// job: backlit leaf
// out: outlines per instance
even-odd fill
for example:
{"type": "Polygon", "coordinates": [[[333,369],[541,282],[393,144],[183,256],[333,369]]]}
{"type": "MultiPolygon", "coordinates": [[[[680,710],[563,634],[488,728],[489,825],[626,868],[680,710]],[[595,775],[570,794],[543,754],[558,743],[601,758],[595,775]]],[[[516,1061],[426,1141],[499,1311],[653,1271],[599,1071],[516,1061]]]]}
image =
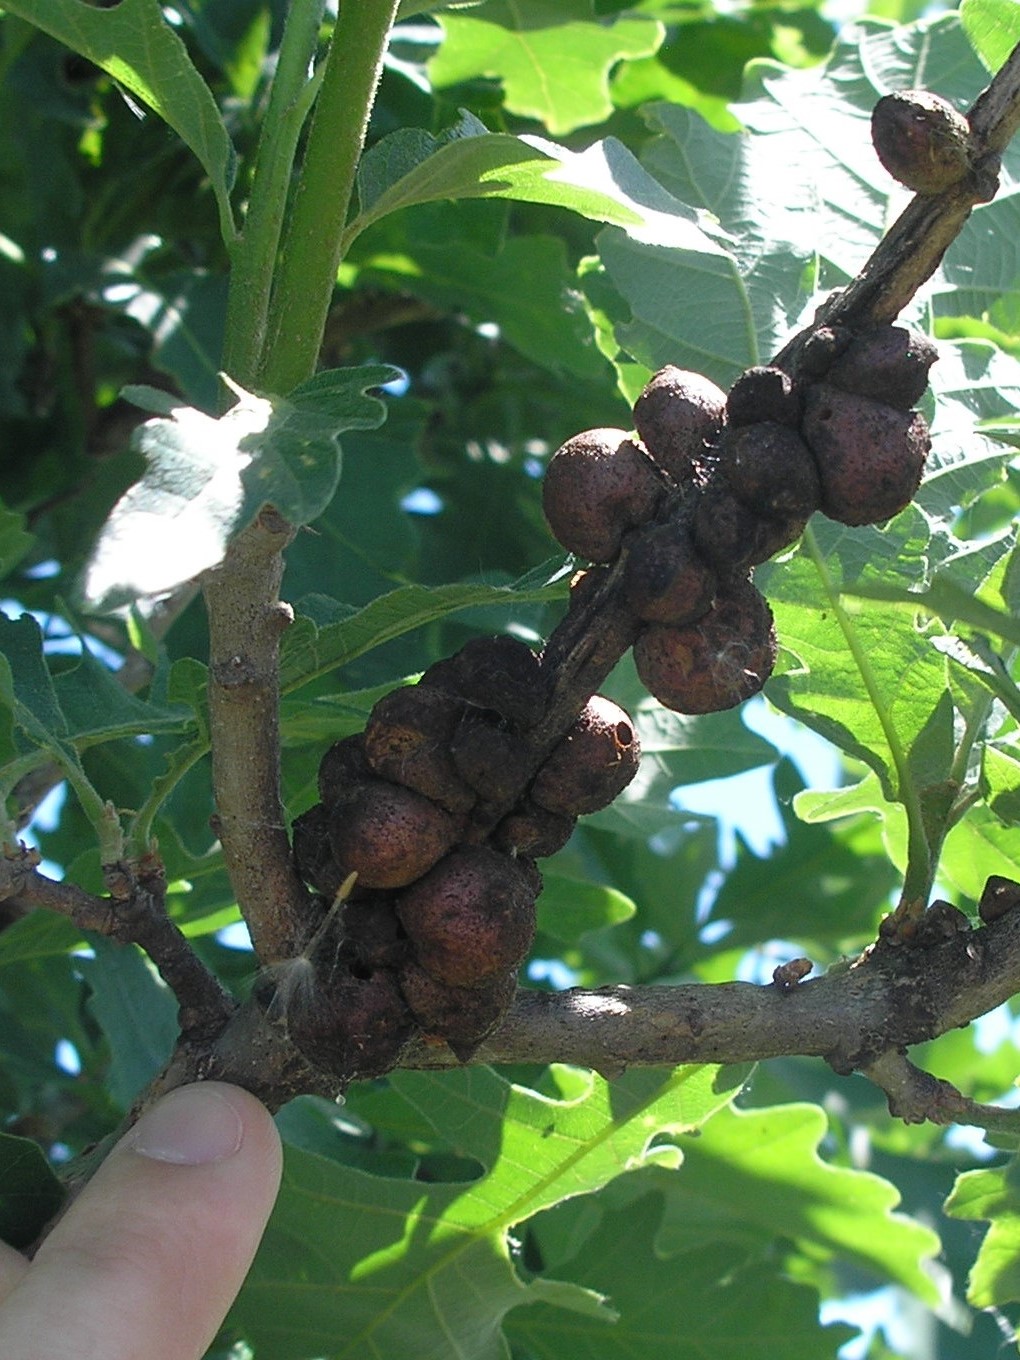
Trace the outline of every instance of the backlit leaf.
{"type": "Polygon", "coordinates": [[[318,517],[333,496],[340,475],[338,436],[345,429],[375,427],[386,418],[383,403],[365,392],[398,376],[390,367],[374,366],[322,373],[295,389],[287,399],[271,400],[241,391],[237,403],[219,419],[161,398],[167,413],[145,422],[135,434],[135,444],[148,460],[148,470],[114,507],[84,572],[80,590],[88,608],[107,612],[140,597],[161,594],[219,564],[230,540],[268,503],[298,526],[318,517]]]}
{"type": "Polygon", "coordinates": [[[506,105],[514,113],[542,120],[554,136],[604,120],[613,109],[608,86],[609,71],[621,58],[645,56],[657,50],[664,30],[656,21],[640,16],[621,16],[607,22],[597,22],[591,0],[491,0],[462,14],[443,14],[439,20],[446,38],[429,65],[429,76],[439,89],[478,75],[502,80],[506,105]]]}
{"type": "Polygon", "coordinates": [[[510,1337],[538,1360],[626,1360],[653,1355],[668,1360],[696,1360],[709,1355],[716,1360],[741,1360],[752,1354],[759,1360],[830,1360],[852,1333],[842,1324],[820,1325],[815,1291],[783,1277],[773,1264],[736,1262],[731,1248],[717,1246],[663,1259],[657,1238],[663,1203],[658,1194],[650,1193],[606,1214],[577,1252],[557,1269],[579,1285],[602,1292],[619,1317],[611,1325],[598,1316],[578,1317],[541,1305],[514,1313],[507,1324],[510,1337]]]}
{"type": "Polygon", "coordinates": [[[682,1140],[685,1158],[681,1173],[672,1179],[658,1248],[665,1256],[692,1250],[715,1239],[770,1238],[776,1234],[795,1239],[830,1258],[856,1261],[880,1279],[892,1278],[931,1304],[937,1301],[937,1289],[924,1265],[939,1251],[939,1239],[931,1229],[894,1211],[901,1195],[890,1182],[872,1173],[832,1165],[819,1157],[819,1147],[827,1132],[827,1117],[816,1105],[797,1104],[765,1109],[721,1111],[697,1140],[682,1140]]]}
{"type": "Polygon", "coordinates": [[[975,1307],[984,1308],[1020,1301],[1020,1168],[1014,1158],[1003,1167],[967,1172],[959,1176],[952,1193],[945,1204],[945,1212],[953,1218],[988,1221],[990,1228],[980,1248],[970,1277],[968,1296],[975,1307]]]}

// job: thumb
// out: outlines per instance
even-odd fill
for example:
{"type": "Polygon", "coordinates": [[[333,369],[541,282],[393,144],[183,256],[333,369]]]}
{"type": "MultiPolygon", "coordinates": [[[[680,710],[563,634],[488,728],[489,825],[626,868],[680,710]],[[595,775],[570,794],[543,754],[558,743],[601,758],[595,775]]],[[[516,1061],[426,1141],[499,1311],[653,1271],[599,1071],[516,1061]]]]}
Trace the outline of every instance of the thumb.
{"type": "Polygon", "coordinates": [[[268,1111],[251,1095],[237,1087],[211,1082],[178,1088],[157,1102],[119,1143],[45,1242],[0,1309],[0,1357],[16,1360],[136,1360],[140,1355],[160,1360],[198,1360],[213,1339],[248,1270],[278,1191],[281,1169],[280,1141],[268,1111]]]}

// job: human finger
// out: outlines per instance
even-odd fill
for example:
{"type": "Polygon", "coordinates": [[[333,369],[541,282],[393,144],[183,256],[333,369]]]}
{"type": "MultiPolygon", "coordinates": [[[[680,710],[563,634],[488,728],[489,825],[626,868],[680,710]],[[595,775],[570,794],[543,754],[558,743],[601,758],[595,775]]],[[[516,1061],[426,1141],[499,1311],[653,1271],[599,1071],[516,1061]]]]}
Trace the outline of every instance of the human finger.
{"type": "Polygon", "coordinates": [[[0,1308],[0,1356],[12,1360],[136,1360],[142,1356],[168,1360],[199,1360],[217,1331],[247,1272],[278,1190],[281,1167],[280,1141],[268,1111],[253,1096],[237,1087],[211,1082],[178,1088],[157,1102],[122,1140],[43,1243],[27,1271],[0,1308]]]}

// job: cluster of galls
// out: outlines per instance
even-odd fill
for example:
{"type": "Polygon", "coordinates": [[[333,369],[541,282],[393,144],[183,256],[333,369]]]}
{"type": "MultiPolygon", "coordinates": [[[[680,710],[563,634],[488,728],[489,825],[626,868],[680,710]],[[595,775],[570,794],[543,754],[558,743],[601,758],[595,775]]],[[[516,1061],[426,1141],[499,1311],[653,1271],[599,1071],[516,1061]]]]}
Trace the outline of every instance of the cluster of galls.
{"type": "Polygon", "coordinates": [[[294,824],[294,855],[302,876],[327,903],[337,904],[336,923],[311,963],[328,984],[333,961],[336,984],[318,988],[309,1006],[298,992],[286,1010],[291,1037],[313,1062],[348,1076],[387,1071],[415,1030],[442,1039],[465,1061],[502,1018],[515,992],[517,971],[532,945],[541,878],[534,861],[564,845],[578,816],[606,806],[636,773],[641,747],[626,712],[597,695],[536,769],[530,736],[545,710],[550,681],[539,656],[521,641],[500,637],[477,639],[429,669],[417,685],[392,691],[375,705],[364,732],[334,743],[321,762],[318,779],[320,800],[294,824]]]}
{"type": "MultiPolygon", "coordinates": [[[[655,374],[634,404],[635,432],[600,428],[573,436],[553,455],[546,474],[542,499],[549,526],[563,547],[594,564],[622,563],[624,596],[641,628],[633,650],[638,673],[650,693],[672,710],[696,715],[732,707],[760,690],[775,663],[776,645],[771,609],[752,581],[752,569],[797,540],[814,510],[850,526],[884,522],[907,505],[918,488],[930,445],[927,424],[914,407],[927,386],[927,373],[938,355],[932,342],[901,327],[883,326],[855,335],[826,326],[814,332],[799,362],[806,375],[795,381],[779,367],[750,368],[725,393],[703,376],[670,366],[655,374]]],[[[582,591],[589,571],[575,583],[582,591]]]]}

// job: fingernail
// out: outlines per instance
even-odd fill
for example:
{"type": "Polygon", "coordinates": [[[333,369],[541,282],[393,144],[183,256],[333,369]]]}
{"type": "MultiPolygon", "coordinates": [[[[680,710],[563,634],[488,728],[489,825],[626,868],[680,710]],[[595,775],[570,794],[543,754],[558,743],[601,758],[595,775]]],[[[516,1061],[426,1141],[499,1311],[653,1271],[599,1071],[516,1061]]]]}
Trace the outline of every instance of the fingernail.
{"type": "Polygon", "coordinates": [[[129,1138],[129,1146],[140,1155],[159,1161],[181,1165],[206,1165],[226,1159],[239,1150],[243,1136],[243,1124],[239,1114],[227,1097],[214,1086],[198,1084],[177,1089],[165,1096],[140,1119],[129,1138]]]}

